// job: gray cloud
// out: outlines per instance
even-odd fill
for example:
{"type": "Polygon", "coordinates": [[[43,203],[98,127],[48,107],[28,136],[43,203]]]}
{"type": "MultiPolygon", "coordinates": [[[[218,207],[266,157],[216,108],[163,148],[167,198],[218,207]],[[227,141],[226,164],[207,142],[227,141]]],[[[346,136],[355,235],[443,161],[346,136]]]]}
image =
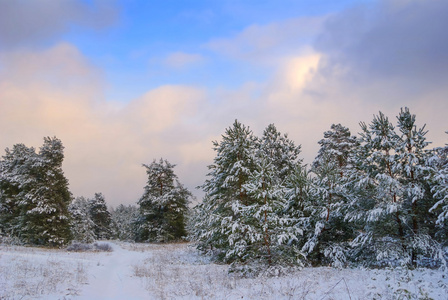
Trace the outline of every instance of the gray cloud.
{"type": "Polygon", "coordinates": [[[31,1],[21,0],[7,1],[9,0],[0,0],[0,48],[7,49],[18,47],[38,46],[51,41],[70,29],[70,25],[77,25],[99,29],[103,28],[113,23],[117,16],[117,9],[113,1],[94,1],[89,5],[80,1],[70,0],[61,0],[57,1],[49,0],[35,0],[31,1]]]}
{"type": "Polygon", "coordinates": [[[328,18],[323,34],[316,41],[315,48],[325,56],[320,71],[324,76],[331,76],[344,74],[346,79],[359,83],[366,84],[370,81],[378,79],[385,81],[393,80],[395,86],[412,88],[413,92],[430,89],[448,81],[448,36],[446,32],[448,25],[448,2],[443,0],[422,1],[418,0],[413,1],[393,0],[357,6],[328,18]]]}
{"type": "Polygon", "coordinates": [[[360,130],[355,122],[364,121],[369,122],[374,114],[381,110],[393,120],[401,107],[409,107],[417,116],[417,121],[420,126],[426,123],[428,131],[428,140],[433,142],[433,146],[443,146],[446,142],[446,120],[448,84],[448,36],[445,31],[448,26],[448,2],[441,0],[424,1],[420,0],[393,0],[374,2],[357,6],[335,14],[327,19],[322,32],[317,38],[313,48],[322,56],[318,67],[314,70],[312,80],[307,84],[301,97],[318,101],[323,108],[333,104],[343,109],[328,122],[328,127],[335,122],[347,123],[354,134],[360,130]]]}

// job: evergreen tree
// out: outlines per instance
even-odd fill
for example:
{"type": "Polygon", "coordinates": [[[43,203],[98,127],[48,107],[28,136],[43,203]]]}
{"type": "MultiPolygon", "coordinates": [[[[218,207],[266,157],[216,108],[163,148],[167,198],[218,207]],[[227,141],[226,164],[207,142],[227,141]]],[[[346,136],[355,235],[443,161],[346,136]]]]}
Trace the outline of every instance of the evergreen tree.
{"type": "Polygon", "coordinates": [[[203,203],[196,208],[198,214],[195,238],[198,243],[198,248],[204,250],[212,249],[218,252],[217,259],[227,262],[237,262],[248,263],[252,261],[263,261],[270,265],[286,261],[297,263],[300,259],[291,244],[297,241],[302,232],[297,220],[287,211],[289,203],[285,196],[286,191],[284,182],[300,163],[297,157],[300,152],[300,147],[296,147],[285,135],[281,135],[272,124],[267,127],[261,139],[254,137],[251,130],[240,123],[236,120],[232,127],[228,128],[220,143],[214,142],[215,150],[217,154],[213,165],[209,166],[209,178],[202,187],[206,193],[203,203]]]}
{"type": "Polygon", "coordinates": [[[438,241],[442,243],[444,247],[448,247],[448,143],[445,147],[435,148],[431,153],[427,160],[427,164],[430,168],[430,172],[425,178],[430,185],[433,196],[436,201],[429,211],[437,215],[437,219],[435,223],[437,227],[437,231],[435,235],[438,241]]]}
{"type": "Polygon", "coordinates": [[[270,124],[264,131],[262,137],[257,141],[258,146],[254,156],[254,169],[250,176],[245,188],[255,201],[248,211],[247,219],[255,219],[246,223],[253,224],[254,232],[263,233],[263,244],[257,248],[258,255],[267,259],[268,264],[285,262],[302,263],[302,257],[297,248],[298,242],[303,232],[303,221],[297,212],[289,210],[290,202],[287,196],[288,189],[285,182],[302,167],[302,161],[298,157],[301,151],[300,146],[295,146],[294,142],[277,130],[274,124],[270,124]]]}
{"type": "Polygon", "coordinates": [[[355,257],[369,264],[376,265],[415,265],[425,260],[429,259],[440,262],[440,248],[431,236],[431,222],[427,212],[433,203],[425,178],[429,171],[425,165],[426,159],[424,149],[426,145],[424,127],[417,129],[415,123],[415,115],[411,114],[406,107],[397,117],[399,133],[381,112],[379,116],[375,116],[369,127],[362,122],[361,145],[358,155],[357,172],[354,177],[354,187],[357,191],[356,199],[353,203],[352,210],[346,218],[352,221],[358,221],[361,225],[360,234],[354,239],[353,244],[355,257]]]}
{"type": "Polygon", "coordinates": [[[112,238],[117,239],[124,241],[135,241],[135,223],[137,219],[138,215],[138,209],[135,205],[130,205],[126,206],[121,204],[111,211],[111,216],[112,224],[111,222],[112,234],[112,238]]]}
{"type": "Polygon", "coordinates": [[[209,166],[209,177],[201,187],[206,194],[202,203],[198,208],[201,218],[197,226],[200,230],[196,237],[199,249],[204,250],[212,249],[218,251],[217,259],[229,262],[233,261],[244,256],[245,251],[237,250],[246,248],[246,242],[245,238],[247,229],[241,218],[242,208],[255,203],[254,199],[248,195],[244,185],[247,183],[253,169],[254,152],[257,147],[256,140],[251,130],[236,120],[231,127],[227,129],[220,142],[213,141],[214,149],[217,153],[213,164],[209,166]]]}
{"type": "Polygon", "coordinates": [[[278,175],[274,166],[267,159],[261,158],[256,168],[251,175],[248,182],[244,186],[250,196],[254,198],[254,203],[248,206],[240,206],[241,214],[240,221],[245,231],[241,238],[241,244],[250,246],[249,247],[240,249],[232,249],[228,252],[236,251],[240,251],[240,256],[245,262],[250,258],[267,262],[269,265],[283,263],[301,263],[301,258],[296,248],[291,246],[292,243],[297,243],[303,232],[302,228],[298,226],[299,220],[293,217],[293,214],[287,212],[288,202],[285,196],[285,188],[282,182],[278,180],[278,175]]]}
{"type": "Polygon", "coordinates": [[[71,194],[68,189],[68,182],[62,171],[63,151],[64,147],[58,138],[44,138],[44,143],[39,152],[35,152],[34,148],[28,148],[21,144],[15,145],[12,151],[6,150],[6,155],[2,164],[2,211],[3,219],[6,215],[7,231],[18,237],[23,241],[31,244],[57,246],[65,244],[71,239],[70,235],[68,206],[71,201],[71,194]]]}
{"type": "Polygon", "coordinates": [[[398,263],[407,264],[408,260],[404,249],[405,225],[403,221],[403,206],[401,185],[394,170],[395,159],[394,150],[397,144],[398,136],[393,125],[381,111],[378,116],[375,116],[371,124],[360,123],[362,131],[360,141],[361,145],[357,154],[357,172],[352,174],[353,188],[356,192],[357,199],[351,203],[351,210],[347,216],[347,220],[359,222],[360,226],[359,233],[352,243],[354,258],[365,263],[379,266],[398,263]]]}
{"type": "Polygon", "coordinates": [[[312,195],[313,200],[307,208],[310,217],[311,227],[307,234],[307,241],[302,249],[309,254],[309,258],[316,263],[321,264],[331,264],[340,267],[344,265],[347,261],[348,241],[353,238],[353,227],[345,221],[345,215],[350,197],[350,191],[346,186],[348,179],[348,174],[351,170],[353,157],[355,151],[358,143],[355,137],[351,136],[349,129],[339,124],[333,124],[330,130],[324,133],[324,139],[319,141],[320,148],[318,154],[313,163],[312,171],[314,175],[312,182],[312,195]]]}
{"type": "Polygon", "coordinates": [[[276,128],[274,124],[271,124],[264,130],[263,135],[258,143],[258,151],[260,151],[257,156],[262,159],[267,159],[274,169],[274,173],[272,175],[278,178],[278,180],[283,181],[296,169],[297,165],[303,163],[298,157],[301,152],[301,146],[296,146],[294,142],[288,138],[287,134],[282,135],[276,128]]]}
{"type": "Polygon", "coordinates": [[[38,244],[56,246],[64,245],[69,242],[71,238],[70,223],[68,207],[72,199],[71,194],[68,189],[68,181],[65,177],[62,170],[63,154],[64,147],[59,139],[46,137],[37,157],[35,155],[30,167],[32,175],[31,183],[25,199],[30,200],[25,202],[23,206],[21,235],[27,241],[33,244],[38,244]]]}
{"type": "Polygon", "coordinates": [[[192,195],[179,181],[173,170],[175,165],[171,164],[166,160],[160,159],[159,163],[155,160],[149,165],[144,165],[148,178],[147,184],[144,189],[144,193],[138,202],[140,209],[140,215],[137,221],[137,241],[150,241],[165,242],[173,240],[178,240],[186,236],[185,223],[185,215],[188,209],[188,204],[192,195]]]}
{"type": "Polygon", "coordinates": [[[406,222],[412,229],[407,238],[409,245],[407,245],[408,250],[411,254],[412,265],[420,264],[421,258],[428,261],[428,257],[434,259],[433,249],[428,249],[428,244],[433,245],[429,248],[438,248],[437,243],[433,239],[435,232],[436,215],[430,212],[430,210],[436,202],[430,190],[430,186],[426,178],[431,173],[431,169],[427,164],[429,152],[424,148],[429,144],[426,140],[425,124],[422,128],[417,128],[416,123],[416,116],[410,113],[409,108],[403,108],[397,118],[400,132],[397,147],[395,150],[398,163],[394,166],[403,189],[403,197],[404,207],[408,216],[406,222]]]}
{"type": "Polygon", "coordinates": [[[356,137],[351,135],[350,130],[340,124],[331,124],[331,130],[324,132],[324,138],[317,143],[321,146],[320,147],[318,154],[313,163],[313,169],[316,170],[322,165],[330,163],[336,168],[340,175],[340,177],[344,177],[344,173],[349,170],[353,163],[353,158],[354,152],[359,145],[356,137]]]}
{"type": "Polygon", "coordinates": [[[96,238],[95,232],[96,224],[91,220],[89,205],[88,200],[83,197],[78,197],[69,205],[69,210],[71,214],[71,227],[73,238],[76,241],[86,243],[90,243],[94,242],[96,238]]]}
{"type": "Polygon", "coordinates": [[[22,144],[15,144],[12,149],[6,148],[6,154],[0,162],[0,229],[5,235],[12,236],[18,236],[20,231],[20,218],[21,212],[19,204],[26,193],[25,188],[30,177],[30,159],[36,155],[34,147],[29,148],[22,144]]]}
{"type": "Polygon", "coordinates": [[[206,181],[202,187],[204,191],[214,198],[219,202],[226,202],[236,200],[248,206],[252,202],[242,185],[246,183],[252,169],[254,168],[253,159],[254,152],[257,146],[256,138],[253,134],[249,127],[244,126],[236,120],[232,127],[228,128],[222,137],[222,141],[218,144],[217,140],[213,142],[214,149],[217,153],[213,165],[209,166],[211,172],[207,175],[211,178],[206,181]]]}
{"type": "Polygon", "coordinates": [[[88,206],[90,218],[94,224],[94,231],[96,239],[109,239],[111,235],[111,215],[107,208],[104,196],[100,193],[95,193],[94,198],[88,200],[88,206]]]}

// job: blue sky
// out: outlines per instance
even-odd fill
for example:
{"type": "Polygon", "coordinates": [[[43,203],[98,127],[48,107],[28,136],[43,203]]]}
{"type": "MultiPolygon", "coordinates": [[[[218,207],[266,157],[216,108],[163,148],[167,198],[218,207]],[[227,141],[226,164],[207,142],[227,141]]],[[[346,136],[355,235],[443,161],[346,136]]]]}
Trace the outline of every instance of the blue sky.
{"type": "Polygon", "coordinates": [[[39,148],[45,136],[58,136],[66,147],[64,169],[74,196],[92,197],[95,192],[102,192],[110,204],[135,203],[142,193],[146,177],[142,164],[162,157],[177,165],[175,170],[181,181],[199,197],[201,193],[194,188],[204,182],[207,168],[214,158],[212,144],[236,118],[259,135],[271,122],[303,148],[302,158],[310,164],[318,151],[318,142],[333,123],[341,123],[357,135],[360,120],[368,123],[381,109],[392,121],[403,106],[407,106],[416,114],[418,125],[427,124],[428,140],[438,147],[446,144],[448,75],[448,2],[443,0],[295,1],[196,1],[16,0],[0,0],[0,148],[12,147],[16,142],[39,148]]]}
{"type": "MultiPolygon", "coordinates": [[[[235,61],[209,48],[209,43],[218,39],[224,39],[237,35],[247,27],[257,25],[261,26],[299,17],[321,17],[350,6],[369,1],[288,1],[283,1],[117,1],[114,6],[117,14],[112,26],[94,31],[76,25],[62,38],[77,46],[79,50],[104,71],[109,85],[106,98],[121,101],[129,101],[151,88],[166,84],[184,84],[205,86],[209,88],[223,87],[235,88],[247,81],[252,80],[260,81],[265,80],[269,72],[265,66],[243,63],[239,60],[235,61]],[[165,63],[168,56],[181,53],[190,55],[193,61],[196,57],[197,65],[185,63],[185,66],[174,69],[165,63]]],[[[312,42],[313,36],[304,36],[301,44],[312,42]]],[[[88,2],[92,7],[96,4],[88,2]]]]}

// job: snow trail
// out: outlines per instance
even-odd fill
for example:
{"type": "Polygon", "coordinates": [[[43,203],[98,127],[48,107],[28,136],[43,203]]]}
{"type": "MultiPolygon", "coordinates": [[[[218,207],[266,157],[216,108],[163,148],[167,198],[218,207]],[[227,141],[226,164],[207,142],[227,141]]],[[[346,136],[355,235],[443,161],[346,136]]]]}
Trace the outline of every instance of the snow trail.
{"type": "Polygon", "coordinates": [[[146,291],[138,278],[132,276],[133,267],[148,257],[149,253],[132,251],[122,248],[118,243],[107,242],[113,246],[113,251],[104,255],[98,256],[96,265],[92,266],[89,276],[89,284],[84,286],[76,299],[144,299],[148,297],[148,291],[146,291]]]}

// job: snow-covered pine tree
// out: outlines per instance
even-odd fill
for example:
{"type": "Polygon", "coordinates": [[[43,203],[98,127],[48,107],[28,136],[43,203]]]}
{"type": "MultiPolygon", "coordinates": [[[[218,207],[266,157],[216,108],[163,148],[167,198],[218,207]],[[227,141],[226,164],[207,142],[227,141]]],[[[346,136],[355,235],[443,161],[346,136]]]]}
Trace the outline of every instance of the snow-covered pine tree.
{"type": "Polygon", "coordinates": [[[329,264],[340,267],[347,262],[348,241],[354,237],[353,227],[348,224],[344,219],[350,196],[350,191],[346,186],[348,179],[348,173],[351,171],[354,152],[358,145],[356,137],[352,136],[349,129],[339,124],[332,124],[331,130],[324,132],[324,138],[318,142],[320,147],[318,154],[313,163],[311,170],[314,174],[312,182],[312,195],[313,200],[306,209],[310,217],[311,228],[307,233],[307,241],[302,249],[308,253],[308,257],[315,263],[320,264],[329,264]]]}
{"type": "Polygon", "coordinates": [[[324,132],[324,138],[319,141],[320,148],[316,157],[313,163],[313,169],[318,169],[321,164],[325,164],[330,161],[338,170],[340,174],[340,177],[344,177],[344,173],[351,168],[353,161],[353,156],[354,152],[359,145],[356,137],[351,135],[350,129],[339,124],[332,124],[329,131],[324,132]]]}
{"type": "Polygon", "coordinates": [[[427,144],[424,137],[425,133],[424,127],[417,130],[415,123],[415,115],[410,114],[408,109],[402,109],[397,118],[400,132],[396,132],[393,126],[383,114],[377,115],[369,126],[362,123],[361,146],[357,154],[357,171],[352,179],[354,183],[353,187],[357,190],[356,201],[352,202],[351,210],[346,218],[361,225],[359,234],[352,243],[355,258],[368,265],[382,266],[387,265],[397,265],[408,266],[428,259],[441,263],[440,249],[436,242],[431,238],[431,217],[427,213],[433,202],[425,179],[429,169],[425,167],[424,148],[427,144]]]}
{"type": "Polygon", "coordinates": [[[407,226],[413,228],[406,237],[407,245],[407,251],[410,253],[413,265],[420,265],[422,261],[426,261],[431,260],[440,262],[438,257],[441,250],[437,242],[433,240],[435,229],[436,219],[436,215],[428,211],[436,202],[430,191],[430,186],[426,179],[431,172],[431,169],[427,163],[429,155],[425,148],[430,143],[426,141],[426,137],[425,124],[422,128],[417,128],[416,123],[416,116],[410,113],[408,108],[402,109],[397,117],[400,134],[395,151],[397,163],[394,166],[394,171],[396,172],[403,190],[403,208],[406,212],[407,219],[406,220],[407,226]]]}
{"type": "Polygon", "coordinates": [[[88,200],[88,206],[90,218],[95,225],[94,227],[95,239],[109,239],[111,235],[111,215],[107,208],[106,202],[104,197],[102,193],[95,193],[93,198],[88,200]]]}
{"type": "Polygon", "coordinates": [[[430,185],[433,196],[436,201],[430,209],[429,211],[437,215],[436,226],[437,226],[435,236],[440,243],[445,247],[448,247],[448,143],[446,146],[433,149],[427,159],[427,165],[430,167],[431,173],[425,178],[430,185]]]}
{"type": "Polygon", "coordinates": [[[216,259],[231,262],[242,256],[242,252],[234,251],[237,247],[241,249],[246,247],[244,238],[245,232],[244,223],[241,223],[241,208],[252,204],[254,200],[247,193],[244,187],[254,167],[253,162],[256,146],[256,139],[250,129],[236,120],[232,126],[227,128],[220,142],[213,141],[214,149],[217,153],[213,164],[208,167],[210,172],[207,176],[209,177],[201,187],[206,194],[201,205],[197,209],[201,217],[197,225],[198,230],[195,238],[198,244],[198,248],[202,250],[216,250],[216,259]]]}
{"type": "Polygon", "coordinates": [[[92,220],[90,214],[89,204],[88,200],[83,197],[77,197],[69,206],[69,211],[71,215],[71,227],[73,239],[78,242],[89,243],[94,242],[96,238],[95,231],[96,225],[92,220]]]}
{"type": "Polygon", "coordinates": [[[277,180],[283,181],[296,169],[297,165],[301,165],[302,160],[298,158],[301,152],[301,145],[296,146],[294,142],[288,138],[288,134],[281,134],[277,129],[274,124],[270,124],[264,131],[262,136],[258,143],[258,151],[261,151],[257,155],[258,158],[264,158],[268,160],[270,164],[272,164],[275,171],[273,175],[279,179],[277,180]]]}
{"type": "Polygon", "coordinates": [[[242,257],[245,263],[251,260],[256,260],[264,262],[270,265],[287,263],[300,264],[302,261],[295,246],[303,233],[301,226],[298,226],[300,220],[292,216],[296,215],[287,210],[289,202],[285,196],[286,189],[282,181],[279,180],[279,174],[274,164],[266,157],[262,155],[256,159],[255,168],[244,187],[247,192],[255,201],[249,206],[241,206],[240,211],[241,215],[240,218],[242,226],[245,230],[244,234],[241,238],[247,246],[245,249],[237,249],[229,251],[241,251],[242,257]]]}
{"type": "Polygon", "coordinates": [[[258,146],[254,156],[254,169],[244,187],[255,201],[247,210],[246,219],[254,219],[250,223],[253,227],[252,232],[256,232],[263,237],[261,245],[257,250],[258,256],[267,259],[268,264],[291,263],[302,263],[302,256],[298,255],[297,246],[303,232],[301,220],[297,212],[290,210],[290,199],[286,196],[287,191],[286,182],[297,170],[302,168],[302,160],[298,158],[301,146],[296,146],[293,141],[289,139],[287,135],[282,135],[276,128],[274,124],[270,124],[264,131],[262,137],[257,141],[258,146]]]}
{"type": "Polygon", "coordinates": [[[394,169],[396,162],[394,153],[399,137],[396,133],[393,125],[381,111],[379,115],[375,115],[371,124],[367,125],[363,122],[359,123],[362,130],[360,141],[361,145],[357,152],[356,171],[352,175],[352,186],[356,193],[356,201],[352,201],[346,219],[360,225],[358,234],[351,244],[353,248],[353,258],[367,265],[379,266],[400,264],[405,265],[411,262],[405,251],[405,230],[402,191],[403,191],[394,169]]]}
{"type": "Polygon", "coordinates": [[[292,244],[294,247],[294,251],[303,257],[307,256],[308,252],[304,246],[311,238],[310,232],[314,230],[314,225],[311,214],[314,210],[314,204],[315,202],[313,198],[312,179],[306,165],[298,163],[288,176],[284,182],[284,196],[287,203],[284,213],[297,221],[295,226],[302,231],[302,237],[299,241],[292,244]]]}
{"type": "Polygon", "coordinates": [[[112,238],[117,239],[124,241],[135,241],[135,223],[137,219],[138,215],[138,208],[134,205],[130,205],[126,206],[121,204],[115,208],[111,210],[111,217],[112,221],[111,225],[112,231],[112,238]]]}
{"type": "Polygon", "coordinates": [[[68,182],[62,171],[63,151],[64,147],[59,139],[46,137],[38,154],[33,148],[28,148],[22,144],[14,145],[12,152],[7,148],[2,167],[2,214],[5,219],[6,229],[9,233],[19,238],[25,243],[41,245],[60,246],[69,242],[71,238],[70,224],[68,208],[72,198],[68,188],[68,182]]]}
{"type": "Polygon", "coordinates": [[[144,193],[138,202],[140,213],[137,223],[137,241],[164,242],[181,239],[186,236],[185,223],[185,215],[188,210],[188,204],[192,198],[192,195],[179,181],[173,170],[175,166],[166,160],[160,159],[159,163],[155,160],[149,165],[144,165],[148,178],[147,184],[144,189],[144,193]]]}
{"type": "Polygon", "coordinates": [[[29,243],[53,246],[60,246],[66,244],[71,240],[70,219],[70,215],[68,211],[68,207],[72,200],[72,196],[68,188],[68,180],[66,179],[62,170],[62,163],[64,158],[62,141],[56,138],[45,137],[43,146],[40,149],[38,154],[32,158],[30,168],[32,177],[23,203],[21,236],[29,243]]]}
{"type": "Polygon", "coordinates": [[[6,153],[0,162],[0,229],[3,235],[13,237],[18,237],[21,228],[20,221],[21,210],[19,204],[25,196],[27,183],[30,179],[30,159],[36,155],[35,149],[31,147],[27,147],[23,144],[15,144],[12,149],[6,148],[6,153]]]}
{"type": "Polygon", "coordinates": [[[261,139],[256,138],[249,128],[236,121],[232,127],[228,128],[220,143],[214,142],[215,150],[217,154],[213,165],[209,166],[209,178],[202,187],[206,193],[203,203],[197,206],[196,225],[195,237],[198,243],[198,248],[204,250],[217,250],[217,259],[227,262],[241,262],[245,264],[254,261],[275,264],[288,261],[297,263],[299,259],[291,244],[298,239],[301,233],[301,227],[297,226],[298,220],[292,217],[288,210],[289,201],[285,196],[285,188],[283,183],[301,162],[298,158],[301,146],[297,147],[284,135],[280,134],[272,123],[267,127],[261,139]]]}
{"type": "Polygon", "coordinates": [[[199,216],[197,226],[197,230],[194,235],[198,248],[205,251],[210,250],[216,251],[216,259],[224,261],[231,262],[239,255],[236,252],[228,253],[239,241],[235,239],[238,232],[244,233],[245,229],[240,225],[240,209],[242,205],[246,206],[253,203],[244,187],[253,169],[253,157],[256,146],[256,139],[250,129],[239,122],[236,119],[232,126],[227,128],[220,142],[214,141],[213,148],[217,153],[213,164],[208,167],[210,172],[207,176],[209,177],[201,187],[205,193],[205,196],[202,203],[195,209],[199,216]],[[230,234],[234,238],[229,240],[230,234]]]}

